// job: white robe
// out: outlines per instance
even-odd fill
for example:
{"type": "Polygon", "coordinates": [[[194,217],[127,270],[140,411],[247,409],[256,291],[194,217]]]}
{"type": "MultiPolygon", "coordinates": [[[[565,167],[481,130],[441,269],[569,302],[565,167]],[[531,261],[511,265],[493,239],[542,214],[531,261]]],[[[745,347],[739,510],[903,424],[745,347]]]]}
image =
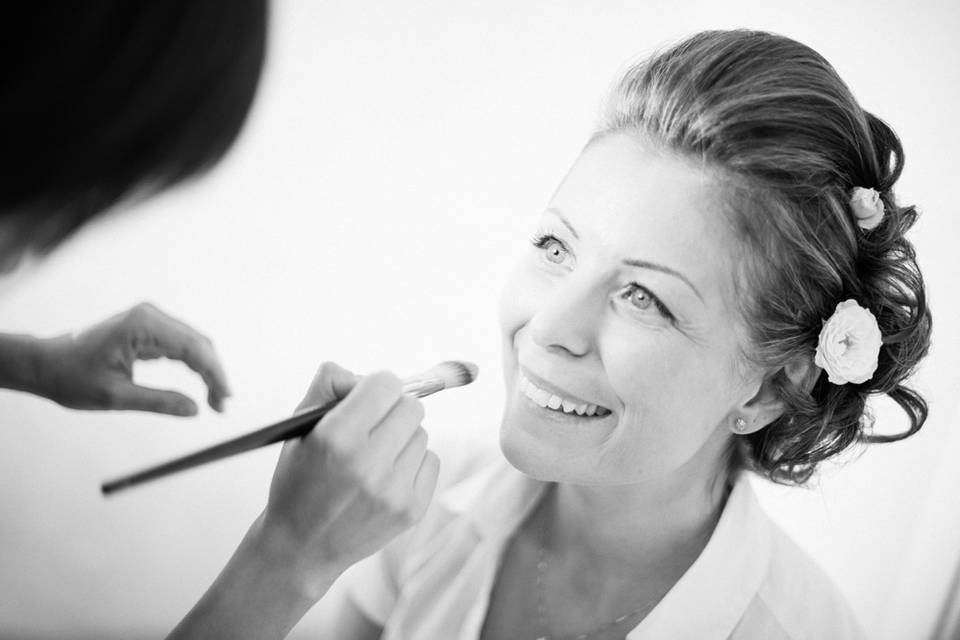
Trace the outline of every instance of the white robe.
{"type": "MultiPolygon", "coordinates": [[[[527,477],[502,459],[443,492],[419,524],[376,554],[355,565],[344,578],[348,596],[365,615],[384,627],[383,640],[477,640],[480,636],[500,562],[508,541],[536,504],[547,484],[527,477]]],[[[714,533],[698,558],[653,610],[626,636],[627,640],[750,640],[851,639],[864,637],[842,594],[820,568],[762,511],[745,471],[736,478],[714,533]]]]}

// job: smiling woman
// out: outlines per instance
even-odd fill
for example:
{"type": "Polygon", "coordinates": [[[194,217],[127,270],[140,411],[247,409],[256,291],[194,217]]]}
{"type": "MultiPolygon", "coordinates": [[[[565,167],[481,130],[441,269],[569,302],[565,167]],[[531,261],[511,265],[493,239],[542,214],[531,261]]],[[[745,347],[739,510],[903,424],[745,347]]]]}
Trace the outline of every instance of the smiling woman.
{"type": "Polygon", "coordinates": [[[732,306],[734,237],[716,206],[710,206],[712,187],[708,176],[684,160],[665,153],[634,135],[617,133],[592,141],[572,168],[540,220],[534,248],[505,287],[500,310],[508,395],[501,437],[502,450],[514,465],[537,478],[592,484],[629,484],[655,479],[701,454],[696,468],[704,486],[717,477],[720,452],[729,439],[716,429],[733,404],[755,396],[758,385],[737,375],[738,320],[732,306]],[[516,391],[518,372],[562,398],[571,396],[606,409],[606,420],[570,420],[566,431],[549,422],[516,391]],[[566,461],[559,470],[555,460],[566,461]]]}
{"type": "MultiPolygon", "coordinates": [[[[904,236],[916,213],[897,205],[891,191],[902,166],[902,150],[892,130],[859,106],[831,66],[811,48],[765,31],[703,32],[630,69],[614,90],[602,122],[535,223],[529,248],[504,287],[500,309],[506,399],[499,436],[504,458],[441,494],[418,523],[351,570],[343,613],[329,637],[350,639],[683,638],[854,638],[862,635],[842,596],[821,570],[762,512],[749,481],[751,471],[782,482],[804,483],[820,462],[855,442],[891,439],[874,436],[863,404],[869,394],[887,393],[909,413],[911,434],[926,420],[925,401],[902,384],[927,352],[931,320],[911,245],[904,236]],[[851,201],[858,188],[875,190],[882,207],[865,227],[851,201]],[[849,351],[873,372],[854,381],[834,375],[849,351]],[[880,332],[883,344],[863,339],[880,332]]],[[[371,482],[359,473],[357,494],[371,499],[341,511],[343,520],[356,519],[356,530],[312,523],[306,515],[323,506],[324,483],[296,482],[292,457],[325,454],[337,463],[353,449],[341,443],[289,445],[280,462],[267,508],[181,635],[202,637],[203,619],[234,636],[257,634],[222,603],[265,602],[257,621],[279,636],[326,590],[330,578],[369,549],[421,517],[433,462],[426,459],[416,474],[407,450],[384,464],[402,476],[369,493],[371,482]],[[374,536],[358,514],[380,514],[377,504],[396,515],[374,536]],[[271,589],[249,587],[249,575],[271,589]]],[[[375,384],[319,376],[317,387],[375,384]]],[[[364,417],[360,403],[337,416],[364,417]]],[[[411,431],[421,416],[411,407],[406,429],[411,431]]],[[[371,460],[357,453],[357,468],[370,469],[371,460]]],[[[368,447],[390,427],[375,427],[368,447]]]]}
{"type": "Polygon", "coordinates": [[[803,483],[819,462],[855,443],[905,438],[923,425],[927,405],[902,383],[927,352],[930,327],[922,280],[905,234],[917,214],[896,204],[891,189],[902,168],[902,149],[891,129],[859,106],[831,66],[813,50],[787,38],[760,31],[703,32],[629,69],[610,96],[602,122],[537,221],[531,248],[504,288],[500,309],[506,398],[500,440],[507,464],[455,486],[417,528],[357,567],[349,585],[353,612],[341,637],[364,637],[362,619],[389,638],[715,638],[860,637],[860,631],[843,598],[827,577],[759,508],[747,479],[748,469],[780,482],[803,483]],[[854,351],[874,359],[872,376],[843,384],[819,367],[819,342],[826,321],[837,358],[854,351]],[[871,393],[887,393],[909,413],[910,429],[900,436],[873,436],[864,401],[871,393]],[[878,352],[832,312],[858,302],[865,322],[884,337],[878,352]],[[851,200],[858,188],[875,190],[881,212],[865,228],[851,200]]]}

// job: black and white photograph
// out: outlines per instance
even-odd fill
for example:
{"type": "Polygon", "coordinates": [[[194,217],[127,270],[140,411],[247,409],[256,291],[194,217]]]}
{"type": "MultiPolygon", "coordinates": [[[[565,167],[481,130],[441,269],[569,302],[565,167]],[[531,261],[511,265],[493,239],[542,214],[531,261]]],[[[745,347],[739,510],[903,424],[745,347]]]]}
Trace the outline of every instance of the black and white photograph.
{"type": "Polygon", "coordinates": [[[960,640],[960,314],[956,170],[960,161],[960,5],[952,0],[815,2],[570,0],[355,2],[343,0],[56,0],[7,6],[0,47],[5,54],[0,100],[0,640],[960,640]]]}

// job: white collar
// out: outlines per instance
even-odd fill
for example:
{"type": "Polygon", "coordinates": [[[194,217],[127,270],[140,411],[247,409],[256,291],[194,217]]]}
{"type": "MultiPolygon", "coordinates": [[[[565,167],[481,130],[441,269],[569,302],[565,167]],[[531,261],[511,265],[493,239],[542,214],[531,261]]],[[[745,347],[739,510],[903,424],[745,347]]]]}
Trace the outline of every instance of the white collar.
{"type": "MultiPolygon", "coordinates": [[[[767,571],[770,553],[770,524],[756,498],[747,472],[740,472],[736,476],[719,521],[706,546],[690,568],[639,625],[627,635],[627,640],[694,639],[728,638],[757,592],[767,571]]],[[[469,520],[481,539],[504,541],[512,536],[548,484],[526,476],[501,459],[499,463],[490,465],[477,474],[447,490],[439,499],[445,507],[469,520]]]]}
{"type": "Polygon", "coordinates": [[[759,589],[767,572],[770,554],[770,539],[769,522],[757,501],[747,472],[742,471],[737,474],[718,523],[703,551],[675,585],[639,625],[627,636],[627,640],[642,640],[663,638],[701,640],[729,638],[759,589]]]}

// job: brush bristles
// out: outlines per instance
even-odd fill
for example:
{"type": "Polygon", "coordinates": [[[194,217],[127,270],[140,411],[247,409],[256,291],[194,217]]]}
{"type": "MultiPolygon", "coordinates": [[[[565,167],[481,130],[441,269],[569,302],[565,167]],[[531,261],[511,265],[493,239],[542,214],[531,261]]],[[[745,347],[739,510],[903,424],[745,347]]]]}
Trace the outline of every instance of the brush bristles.
{"type": "Polygon", "coordinates": [[[476,378],[478,371],[476,364],[460,361],[445,361],[435,366],[426,376],[438,379],[442,381],[445,389],[467,385],[473,382],[476,378]]]}

